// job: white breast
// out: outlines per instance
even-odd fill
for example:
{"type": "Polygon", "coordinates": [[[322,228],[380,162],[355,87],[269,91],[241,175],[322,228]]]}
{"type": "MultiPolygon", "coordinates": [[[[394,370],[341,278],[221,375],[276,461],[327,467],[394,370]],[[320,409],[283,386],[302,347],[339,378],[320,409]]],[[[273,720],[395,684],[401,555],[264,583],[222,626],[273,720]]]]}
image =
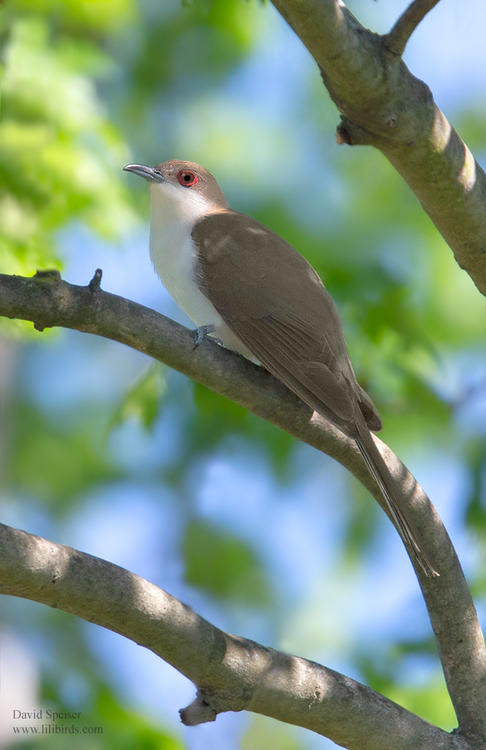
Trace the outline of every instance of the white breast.
{"type": "Polygon", "coordinates": [[[209,301],[200,291],[194,279],[194,273],[196,258],[196,250],[191,236],[191,232],[195,222],[207,212],[207,206],[198,194],[189,195],[186,188],[183,203],[179,198],[178,189],[169,184],[152,184],[151,189],[152,202],[150,236],[150,255],[156,271],[170,294],[197,326],[210,325],[221,326],[222,319],[209,301]]]}
{"type": "Polygon", "coordinates": [[[151,183],[151,202],[150,255],[156,271],[166,288],[177,303],[198,327],[212,325],[215,329],[213,336],[221,341],[225,347],[238,352],[251,359],[252,355],[226,325],[221,317],[210,301],[201,293],[194,276],[197,253],[191,234],[194,224],[209,212],[210,207],[201,195],[183,188],[183,193],[176,187],[168,183],[151,183]]]}

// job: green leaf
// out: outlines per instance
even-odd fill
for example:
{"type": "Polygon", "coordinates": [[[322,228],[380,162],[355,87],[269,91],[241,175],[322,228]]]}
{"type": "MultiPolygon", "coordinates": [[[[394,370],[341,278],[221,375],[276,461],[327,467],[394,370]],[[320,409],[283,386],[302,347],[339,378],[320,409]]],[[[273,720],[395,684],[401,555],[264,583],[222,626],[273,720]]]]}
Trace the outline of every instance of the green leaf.
{"type": "Polygon", "coordinates": [[[104,237],[117,238],[135,223],[135,215],[128,198],[126,187],[122,182],[120,166],[128,155],[128,150],[115,126],[106,119],[105,107],[97,95],[93,79],[105,72],[108,58],[91,42],[53,39],[46,21],[41,17],[12,19],[3,53],[5,61],[2,85],[2,118],[0,123],[0,223],[3,229],[0,244],[1,272],[30,274],[38,268],[59,267],[61,252],[56,248],[57,231],[76,219],[83,221],[104,237]]]}
{"type": "Polygon", "coordinates": [[[185,580],[196,587],[204,589],[219,598],[233,600],[255,606],[263,606],[270,601],[270,588],[265,576],[263,567],[257,556],[256,552],[246,541],[203,520],[193,520],[187,525],[183,546],[183,551],[185,562],[185,580]]]}
{"type": "MultiPolygon", "coordinates": [[[[101,748],[116,748],[120,750],[184,750],[185,745],[176,735],[138,710],[122,704],[122,699],[112,689],[102,682],[95,683],[92,688],[89,705],[65,706],[54,684],[47,682],[44,690],[46,707],[58,713],[68,711],[80,712],[79,717],[56,720],[55,726],[67,728],[65,733],[60,732],[49,734],[48,746],[54,750],[65,750],[67,743],[75,750],[101,750],[101,748]]],[[[36,750],[45,748],[46,742],[39,741],[27,746],[36,750]]]]}
{"type": "Polygon", "coordinates": [[[157,363],[153,363],[147,369],[134,383],[124,395],[122,399],[113,412],[109,424],[109,429],[116,428],[131,418],[136,418],[148,433],[152,430],[157,418],[161,413],[163,401],[167,388],[165,373],[165,367],[157,363]]]}
{"type": "Polygon", "coordinates": [[[9,462],[6,474],[8,483],[15,484],[22,493],[29,493],[49,505],[67,511],[67,501],[78,497],[95,484],[122,478],[122,473],[109,459],[104,448],[102,436],[103,430],[97,413],[80,407],[81,419],[77,413],[73,419],[65,415],[61,422],[44,414],[28,403],[19,403],[15,409],[15,423],[12,430],[9,462]]]}

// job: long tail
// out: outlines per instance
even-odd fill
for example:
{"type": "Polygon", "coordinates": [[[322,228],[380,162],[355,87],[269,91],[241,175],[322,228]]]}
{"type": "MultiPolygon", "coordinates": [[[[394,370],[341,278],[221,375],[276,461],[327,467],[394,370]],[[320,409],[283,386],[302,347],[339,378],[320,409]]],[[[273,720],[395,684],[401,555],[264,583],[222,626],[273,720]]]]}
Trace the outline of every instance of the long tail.
{"type": "Polygon", "coordinates": [[[435,570],[417,537],[417,534],[410,523],[405,517],[396,498],[397,488],[393,479],[385,463],[374,442],[371,434],[364,421],[358,418],[357,423],[358,434],[356,442],[366,464],[370,472],[379,486],[395,525],[400,535],[410,557],[416,561],[427,577],[436,577],[440,574],[435,570]]]}

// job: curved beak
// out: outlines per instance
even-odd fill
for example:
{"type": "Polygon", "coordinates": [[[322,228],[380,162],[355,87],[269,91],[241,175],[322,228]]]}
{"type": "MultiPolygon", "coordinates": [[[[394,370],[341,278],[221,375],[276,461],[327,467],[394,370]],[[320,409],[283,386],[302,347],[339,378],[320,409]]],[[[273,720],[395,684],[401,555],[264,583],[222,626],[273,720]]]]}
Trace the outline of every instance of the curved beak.
{"type": "Polygon", "coordinates": [[[135,164],[129,164],[123,167],[124,171],[132,172],[148,180],[156,182],[162,182],[164,179],[161,173],[153,167],[143,165],[135,164]]]}

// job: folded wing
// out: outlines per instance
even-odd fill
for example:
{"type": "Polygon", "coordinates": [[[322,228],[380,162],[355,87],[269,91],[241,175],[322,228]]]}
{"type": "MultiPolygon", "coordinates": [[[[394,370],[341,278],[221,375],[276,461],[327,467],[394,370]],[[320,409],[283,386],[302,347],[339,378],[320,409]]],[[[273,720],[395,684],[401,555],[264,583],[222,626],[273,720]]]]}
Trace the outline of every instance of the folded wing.
{"type": "Polygon", "coordinates": [[[330,419],[349,435],[356,435],[355,416],[358,408],[371,429],[380,429],[381,420],[369,397],[357,384],[347,351],[341,325],[334,302],[316,273],[303,257],[281,238],[259,223],[232,210],[206,216],[195,226],[192,235],[198,249],[197,276],[200,287],[230,328],[264,366],[311,407],[330,419]]]}

